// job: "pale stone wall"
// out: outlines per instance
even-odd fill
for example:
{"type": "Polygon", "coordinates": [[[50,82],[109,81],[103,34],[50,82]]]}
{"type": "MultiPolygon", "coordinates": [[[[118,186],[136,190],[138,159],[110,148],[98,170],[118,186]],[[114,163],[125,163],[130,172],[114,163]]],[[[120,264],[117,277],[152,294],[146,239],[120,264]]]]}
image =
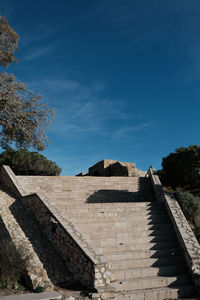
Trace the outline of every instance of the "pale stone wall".
{"type": "Polygon", "coordinates": [[[98,287],[110,283],[112,276],[106,260],[102,253],[76,229],[73,223],[66,218],[66,214],[62,216],[62,212],[57,210],[56,207],[49,203],[47,199],[43,196],[38,194],[27,195],[18,182],[16,176],[8,166],[3,166],[1,172],[0,180],[2,185],[8,190],[20,198],[24,205],[33,212],[45,233],[53,244],[56,250],[66,262],[66,265],[73,274],[74,279],[89,287],[93,286],[98,287]]]}
{"type": "Polygon", "coordinates": [[[156,198],[158,202],[162,202],[166,207],[174,228],[179,242],[184,252],[184,254],[187,264],[189,270],[192,276],[194,282],[199,292],[200,292],[200,246],[196,238],[179,205],[173,194],[171,194],[164,192],[160,181],[154,169],[150,168],[148,174],[150,176],[154,190],[156,198]]]}

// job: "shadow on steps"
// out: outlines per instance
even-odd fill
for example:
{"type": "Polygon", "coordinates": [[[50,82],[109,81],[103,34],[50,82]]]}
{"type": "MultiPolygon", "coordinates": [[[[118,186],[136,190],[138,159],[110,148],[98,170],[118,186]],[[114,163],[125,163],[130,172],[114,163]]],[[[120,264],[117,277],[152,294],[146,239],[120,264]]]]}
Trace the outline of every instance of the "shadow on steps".
{"type": "Polygon", "coordinates": [[[104,189],[96,191],[96,192],[89,196],[86,202],[87,203],[106,203],[127,202],[154,202],[155,200],[153,190],[149,180],[149,178],[141,177],[139,177],[138,185],[136,190],[138,191],[131,192],[127,189],[128,190],[118,190],[108,189],[104,190],[104,189]]]}

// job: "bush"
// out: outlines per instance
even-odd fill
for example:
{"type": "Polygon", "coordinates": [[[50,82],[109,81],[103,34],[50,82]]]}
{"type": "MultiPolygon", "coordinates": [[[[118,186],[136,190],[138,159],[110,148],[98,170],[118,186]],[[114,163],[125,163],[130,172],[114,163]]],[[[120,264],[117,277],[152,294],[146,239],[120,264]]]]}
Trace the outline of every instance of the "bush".
{"type": "Polygon", "coordinates": [[[200,186],[200,146],[196,145],[191,145],[188,147],[181,147],[176,149],[175,153],[170,154],[162,160],[162,169],[160,173],[162,182],[165,186],[169,186],[173,188],[181,187],[185,190],[199,190],[200,186]]]}
{"type": "Polygon", "coordinates": [[[34,289],[34,293],[41,293],[45,291],[45,288],[42,286],[38,286],[34,289]]]}
{"type": "Polygon", "coordinates": [[[13,171],[16,175],[34,175],[51,176],[55,176],[60,175],[61,171],[61,169],[57,166],[55,162],[49,160],[45,157],[37,152],[31,152],[25,149],[16,150],[10,149],[8,149],[0,154],[0,166],[5,165],[9,165],[13,171]]]}
{"type": "Polygon", "coordinates": [[[176,192],[175,195],[183,211],[183,212],[188,220],[194,223],[194,218],[200,214],[200,197],[194,195],[188,192],[176,192]]]}
{"type": "Polygon", "coordinates": [[[195,225],[194,229],[194,233],[199,243],[200,243],[200,226],[195,225]]]}
{"type": "Polygon", "coordinates": [[[13,288],[19,281],[22,276],[25,276],[25,271],[28,258],[23,248],[24,247],[19,247],[17,250],[14,245],[11,241],[7,240],[1,240],[0,249],[0,288],[13,288]]]}

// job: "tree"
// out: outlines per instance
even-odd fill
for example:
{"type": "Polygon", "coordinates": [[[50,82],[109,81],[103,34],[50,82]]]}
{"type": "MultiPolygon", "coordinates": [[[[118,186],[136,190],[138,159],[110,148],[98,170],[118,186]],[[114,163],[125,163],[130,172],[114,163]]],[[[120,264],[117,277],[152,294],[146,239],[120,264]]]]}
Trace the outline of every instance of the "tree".
{"type": "Polygon", "coordinates": [[[50,160],[49,160],[45,157],[37,152],[31,152],[25,149],[13,150],[14,149],[10,149],[6,150],[0,154],[0,166],[5,165],[9,165],[13,171],[16,175],[31,175],[52,176],[56,176],[60,175],[61,171],[61,170],[57,165],[56,163],[50,160]]]}
{"type": "Polygon", "coordinates": [[[196,145],[191,145],[188,147],[181,147],[175,150],[175,153],[170,154],[162,160],[162,164],[161,179],[164,185],[174,188],[180,187],[186,190],[194,191],[200,189],[200,146],[196,145]]]}
{"type": "MultiPolygon", "coordinates": [[[[43,150],[49,142],[46,135],[46,131],[53,119],[54,114],[53,110],[49,109],[47,104],[42,101],[42,97],[27,89],[26,85],[17,81],[13,75],[9,75],[6,73],[0,73],[0,124],[1,128],[0,137],[0,145],[3,149],[7,149],[14,143],[17,148],[27,148],[32,147],[38,150],[43,150]]],[[[5,67],[6,66],[13,61],[16,62],[16,58],[14,56],[14,52],[17,50],[18,36],[9,24],[6,18],[0,16],[0,65],[5,67]]]]}
{"type": "Polygon", "coordinates": [[[12,61],[17,62],[17,60],[15,56],[14,55],[15,51],[18,50],[18,46],[17,48],[18,42],[18,35],[12,28],[9,24],[7,19],[4,17],[0,16],[0,65],[5,67],[9,65],[12,61]]]}

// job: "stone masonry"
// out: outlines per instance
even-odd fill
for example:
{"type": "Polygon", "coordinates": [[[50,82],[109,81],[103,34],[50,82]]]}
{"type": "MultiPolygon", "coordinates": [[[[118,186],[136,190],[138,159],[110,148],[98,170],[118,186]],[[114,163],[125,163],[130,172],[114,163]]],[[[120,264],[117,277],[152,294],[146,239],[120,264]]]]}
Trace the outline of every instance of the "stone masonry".
{"type": "MultiPolygon", "coordinates": [[[[124,176],[120,162],[104,160],[91,171],[99,170],[99,176],[80,176],[76,177],[70,176],[59,177],[47,176],[15,176],[8,166],[3,168],[0,177],[1,183],[17,197],[26,211],[33,215],[62,261],[64,266],[71,271],[73,279],[88,287],[95,287],[96,291],[92,297],[98,299],[120,299],[124,300],[141,299],[173,299],[194,297],[196,292],[199,288],[199,274],[200,248],[182,212],[175,199],[165,194],[154,171],[150,169],[147,176],[139,170],[132,175],[124,176]],[[119,176],[101,175],[107,168],[116,167],[119,176]]],[[[9,196],[4,192],[0,200],[3,208],[9,196]]],[[[21,225],[14,211],[10,210],[13,221],[21,225]]],[[[52,283],[53,276],[50,271],[44,268],[52,283]]],[[[1,219],[6,220],[6,211],[1,219]]],[[[137,169],[133,163],[130,169],[137,169]]]]}
{"type": "Polygon", "coordinates": [[[97,163],[93,166],[89,168],[88,176],[103,176],[107,177],[112,176],[137,176],[139,170],[136,169],[136,164],[133,163],[121,162],[113,160],[111,160],[105,159],[97,163]]]}

